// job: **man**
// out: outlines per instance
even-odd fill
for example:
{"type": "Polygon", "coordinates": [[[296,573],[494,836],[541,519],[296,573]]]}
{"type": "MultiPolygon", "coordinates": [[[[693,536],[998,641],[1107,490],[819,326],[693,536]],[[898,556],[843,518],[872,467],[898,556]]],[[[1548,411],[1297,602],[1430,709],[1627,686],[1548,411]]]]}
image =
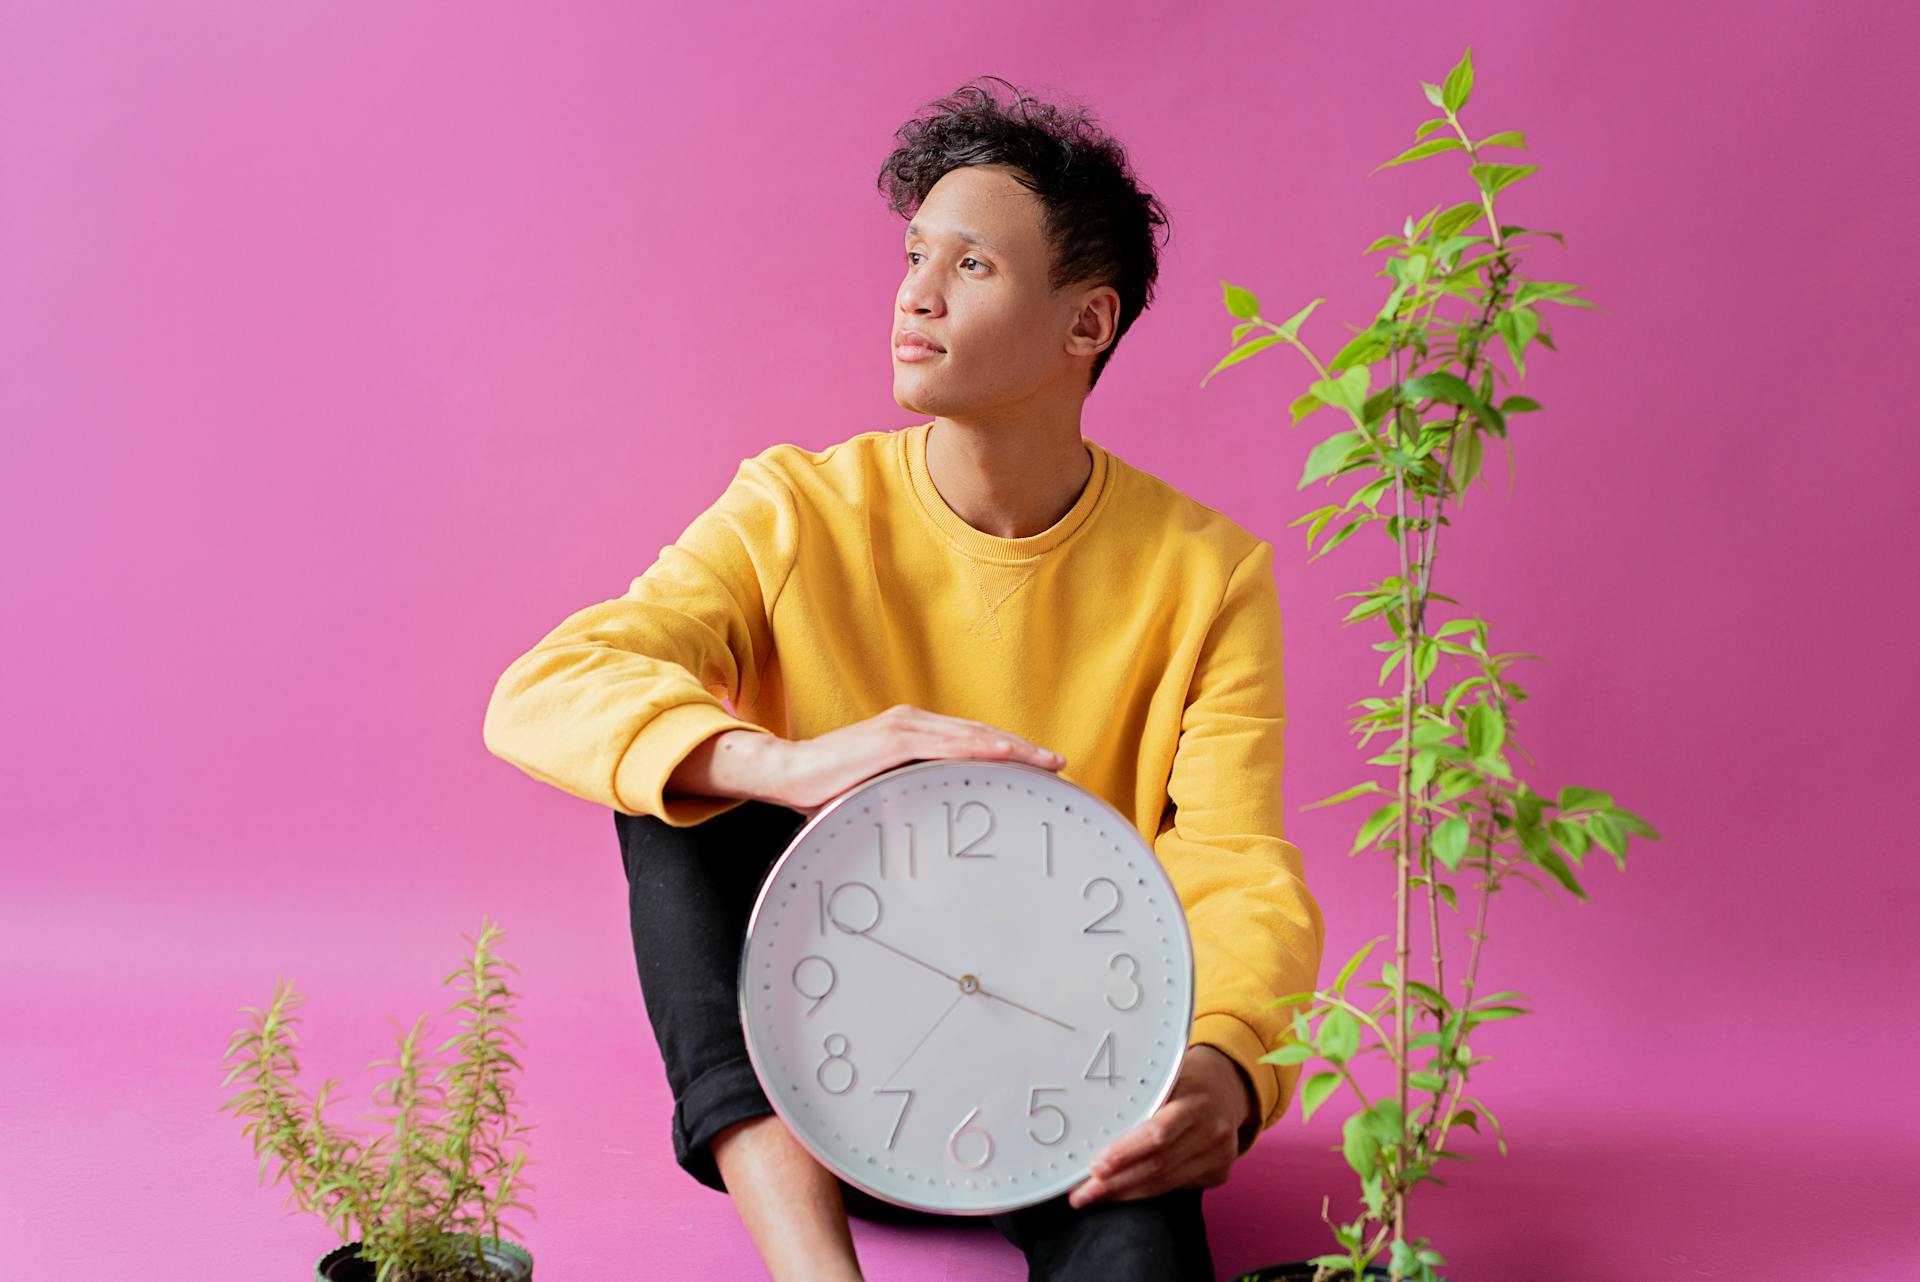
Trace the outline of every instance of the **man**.
{"type": "Polygon", "coordinates": [[[537,778],[614,809],[626,862],[642,986],[675,1093],[675,1157],[701,1182],[728,1192],[775,1278],[859,1278],[846,1212],[901,1219],[815,1162],[770,1108],[745,1053],[731,989],[747,910],[764,872],[805,818],[866,778],[914,759],[1003,756],[1059,770],[1133,818],[1179,891],[1195,943],[1196,1013],[1174,1092],[1153,1116],[1096,1155],[1092,1176],[1061,1199],[992,1219],[1042,1278],[1213,1278],[1199,1202],[1290,1102],[1299,1069],[1261,1062],[1289,1027],[1292,1008],[1266,1007],[1272,997],[1315,987],[1325,932],[1296,847],[1283,839],[1281,631],[1270,544],[1080,435],[1082,406],[1119,339],[1152,298],[1161,210],[1133,181],[1121,150],[1078,116],[1023,98],[1007,108],[970,85],[903,127],[879,183],[908,222],[889,336],[896,403],[925,419],[908,428],[860,433],[817,452],[779,443],[742,462],[731,484],[621,597],[574,613],[505,670],[486,709],[486,746],[537,778]]]}

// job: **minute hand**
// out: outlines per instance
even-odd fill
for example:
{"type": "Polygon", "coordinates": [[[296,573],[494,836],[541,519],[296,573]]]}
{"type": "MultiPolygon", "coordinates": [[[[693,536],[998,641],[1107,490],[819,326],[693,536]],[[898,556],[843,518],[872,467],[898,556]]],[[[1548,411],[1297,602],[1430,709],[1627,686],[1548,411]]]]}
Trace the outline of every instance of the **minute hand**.
{"type": "Polygon", "coordinates": [[[1029,1008],[988,990],[981,988],[981,994],[1059,1026],[1071,1032],[1077,1031],[1074,1027],[1060,1020],[1029,1008]]]}
{"type": "MultiPolygon", "coordinates": [[[[849,931],[842,925],[841,929],[847,933],[858,935],[957,984],[964,985],[963,980],[875,936],[869,931],[849,931]]],[[[982,987],[977,987],[981,994],[1071,1031],[1077,1031],[1073,1026],[1001,996],[982,987]]]]}

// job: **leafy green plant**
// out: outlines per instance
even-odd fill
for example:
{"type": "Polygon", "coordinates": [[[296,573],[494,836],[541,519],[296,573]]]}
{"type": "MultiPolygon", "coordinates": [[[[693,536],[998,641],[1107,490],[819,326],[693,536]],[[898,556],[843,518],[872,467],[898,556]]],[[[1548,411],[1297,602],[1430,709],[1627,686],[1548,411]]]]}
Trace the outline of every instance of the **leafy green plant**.
{"type": "Polygon", "coordinates": [[[507,1142],[533,1128],[512,1122],[516,1094],[510,1073],[521,1067],[509,1049],[512,991],[498,972],[518,969],[493,955],[499,929],[486,920],[470,956],[442,981],[466,991],[447,1011],[460,1013],[462,1030],[437,1049],[456,1049],[458,1060],[442,1068],[436,1084],[425,1079],[438,1066],[421,1048],[423,1014],[400,1040],[397,1058],[373,1061],[395,1071],[373,1094],[389,1130],[368,1144],[337,1130],[323,1118],[328,1095],[339,1083],[330,1078],[311,1101],[297,1083],[295,1011],[304,1000],[282,979],[268,1008],[242,1007],[254,1018],[232,1035],[225,1057],[236,1062],[221,1085],[244,1076],[249,1087],[220,1106],[247,1120],[263,1183],[270,1156],[290,1186],[289,1207],[320,1214],[348,1240],[361,1239],[360,1256],[378,1267],[377,1282],[461,1282],[498,1277],[484,1261],[479,1234],[499,1240],[501,1213],[517,1206],[525,1151],[507,1157],[507,1142]]]}
{"type": "Polygon", "coordinates": [[[1332,551],[1365,525],[1377,528],[1397,549],[1397,571],[1348,596],[1361,598],[1342,622],[1385,624],[1381,686],[1398,670],[1397,693],[1359,700],[1354,727],[1363,747],[1383,733],[1394,740],[1366,763],[1390,773],[1388,784],[1374,776],[1306,808],[1389,795],[1359,826],[1349,857],[1369,849],[1391,854],[1397,869],[1395,951],[1373,980],[1354,980],[1379,935],[1346,960],[1330,988],[1280,997],[1269,1005],[1298,1004],[1288,1036],[1262,1060],[1282,1065],[1322,1061],[1328,1069],[1304,1075],[1298,1087],[1303,1123],[1344,1083],[1361,1106],[1343,1126],[1341,1150],[1360,1181],[1363,1211],[1349,1223],[1328,1222],[1342,1252],[1314,1257],[1315,1282],[1361,1274],[1385,1247],[1392,1278],[1437,1282],[1444,1258],[1425,1237],[1407,1238],[1409,1195],[1442,1161],[1465,1156],[1445,1147],[1450,1128],[1491,1125],[1504,1155],[1507,1143],[1492,1108],[1466,1090],[1472,1067],[1487,1060],[1470,1046],[1478,1027],[1529,1012],[1519,992],[1476,992],[1491,897],[1513,880],[1588,898],[1576,872],[1591,849],[1602,848],[1623,870],[1630,839],[1660,834],[1603,790],[1570,786],[1539,792],[1513,768],[1519,705],[1527,696],[1506,670],[1528,654],[1494,652],[1484,617],[1428,618],[1430,602],[1459,603],[1431,587],[1440,534],[1478,477],[1490,439],[1512,448],[1509,426],[1541,404],[1501,388],[1511,380],[1498,355],[1523,379],[1530,346],[1555,350],[1544,305],[1591,307],[1571,283],[1530,279],[1521,273],[1520,241],[1559,233],[1500,223],[1495,198],[1539,167],[1490,159],[1489,150],[1526,148],[1520,130],[1472,138],[1459,119],[1475,85],[1470,46],[1440,85],[1421,82],[1428,101],[1443,113],[1417,126],[1414,145],[1375,170],[1441,156],[1463,158],[1476,196],[1405,221],[1401,234],[1377,238],[1365,253],[1385,252],[1390,289],[1378,312],[1323,364],[1299,336],[1319,298],[1276,325],[1264,318],[1254,293],[1222,281],[1224,306],[1235,320],[1229,351],[1202,380],[1281,343],[1300,351],[1317,376],[1289,408],[1293,426],[1325,407],[1338,411],[1337,427],[1308,454],[1299,488],[1348,477],[1361,481],[1344,500],[1303,514],[1310,562],[1332,551]],[[1440,908],[1459,914],[1457,882],[1478,878],[1469,952],[1457,1000],[1446,990],[1440,908]],[[1432,947],[1425,978],[1411,975],[1410,915],[1415,893],[1424,899],[1432,947]],[[1376,1051],[1392,1066],[1393,1094],[1371,1099],[1355,1071],[1376,1051]],[[1443,664],[1464,675],[1436,701],[1428,687],[1443,664]],[[1356,989],[1380,990],[1370,1003],[1356,989]]]}

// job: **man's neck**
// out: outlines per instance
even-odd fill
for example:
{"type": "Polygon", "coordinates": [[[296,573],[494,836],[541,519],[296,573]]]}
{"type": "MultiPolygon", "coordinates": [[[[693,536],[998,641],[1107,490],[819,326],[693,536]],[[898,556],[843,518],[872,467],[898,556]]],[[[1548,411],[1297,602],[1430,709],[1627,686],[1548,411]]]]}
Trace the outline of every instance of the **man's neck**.
{"type": "Polygon", "coordinates": [[[925,443],[928,474],[945,503],[971,527],[1000,538],[1022,538],[1046,531],[1070,511],[1091,479],[1094,458],[1079,433],[1077,420],[1066,421],[1060,428],[1044,431],[1004,427],[984,428],[935,419],[925,443]]]}

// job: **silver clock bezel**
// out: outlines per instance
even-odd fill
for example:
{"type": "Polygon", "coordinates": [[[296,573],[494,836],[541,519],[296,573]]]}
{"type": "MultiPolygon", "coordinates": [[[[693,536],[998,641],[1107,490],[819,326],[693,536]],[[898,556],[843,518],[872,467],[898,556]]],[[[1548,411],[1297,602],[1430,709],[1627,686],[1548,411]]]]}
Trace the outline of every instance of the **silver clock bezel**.
{"type": "MultiPolygon", "coordinates": [[[[1181,911],[1177,915],[1188,964],[1184,989],[1185,1013],[1181,1026],[1191,1035],[1196,999],[1197,970],[1191,930],[1177,890],[1149,841],[1142,837],[1132,820],[1104,798],[1055,771],[1019,761],[998,758],[950,757],[920,760],[893,767],[855,785],[810,817],[794,834],[770,867],[755,898],[742,941],[736,976],[737,1013],[750,1062],[770,1104],[802,1148],[841,1179],[879,1201],[927,1213],[958,1217],[988,1217],[1047,1202],[1082,1182],[1091,1172],[1092,1153],[1046,1191],[1003,1204],[974,1208],[954,1208],[903,1200],[868,1184],[858,1172],[848,1170],[814,1143],[803,1126],[781,1106],[778,1090],[768,1085],[767,1073],[749,1030],[749,952],[764,906],[787,863],[814,828],[883,783],[921,772],[989,768],[1042,776],[1077,790],[1088,802],[1104,808],[1124,832],[1131,834],[1181,911]]],[[[1171,1070],[1155,1088],[1143,1118],[1153,1116],[1172,1093],[1189,1043],[1172,1060],[1171,1070]]]]}

